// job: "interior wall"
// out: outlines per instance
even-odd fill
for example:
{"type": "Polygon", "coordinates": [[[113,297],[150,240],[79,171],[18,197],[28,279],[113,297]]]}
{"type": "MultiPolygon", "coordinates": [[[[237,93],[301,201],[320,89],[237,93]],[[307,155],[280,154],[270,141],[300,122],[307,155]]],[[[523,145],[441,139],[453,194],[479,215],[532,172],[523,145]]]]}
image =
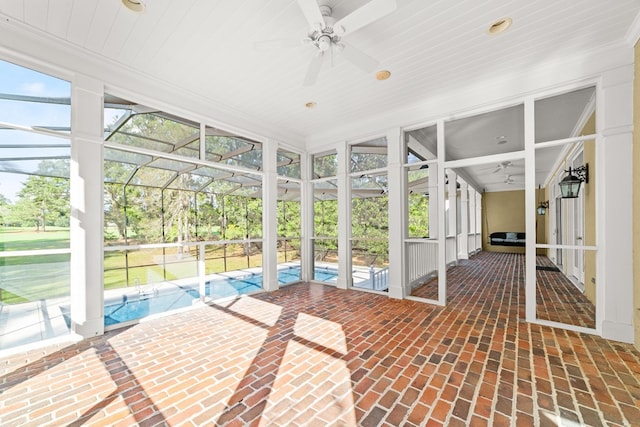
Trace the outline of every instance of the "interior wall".
{"type": "Polygon", "coordinates": [[[494,232],[525,232],[526,228],[525,223],[525,190],[514,190],[516,191],[488,192],[483,194],[482,222],[483,226],[482,232],[483,250],[491,252],[525,253],[525,247],[503,246],[491,245],[489,242],[489,235],[494,232]]]}
{"type": "MultiPolygon", "coordinates": [[[[526,228],[525,221],[525,190],[515,190],[513,191],[491,192],[483,193],[482,225],[483,223],[482,234],[483,250],[490,252],[513,253],[525,253],[525,247],[491,245],[489,241],[489,235],[494,232],[525,232],[526,228]]],[[[546,234],[547,224],[546,219],[536,215],[536,243],[547,244],[546,234]]],[[[546,194],[545,189],[541,189],[539,193],[536,188],[536,201],[541,200],[545,200],[546,194]]],[[[546,255],[546,249],[537,249],[537,255],[546,255]]]]}
{"type": "MultiPolygon", "coordinates": [[[[637,219],[640,214],[640,131],[640,88],[640,43],[637,43],[634,51],[634,60],[633,109],[633,126],[634,128],[633,137],[633,217],[637,219]]],[[[633,221],[633,261],[634,305],[634,326],[635,346],[640,349],[640,221],[633,221]]]]}
{"type": "MultiPolygon", "coordinates": [[[[584,163],[589,165],[589,173],[590,179],[589,184],[583,184],[584,198],[584,206],[585,210],[584,217],[584,244],[590,246],[596,246],[596,204],[595,187],[596,165],[595,144],[591,142],[584,145],[583,154],[584,163]]],[[[585,295],[591,302],[596,303],[596,251],[585,251],[584,258],[584,277],[585,295]]],[[[595,113],[593,113],[582,130],[581,135],[596,134],[596,118],[595,113]]]]}

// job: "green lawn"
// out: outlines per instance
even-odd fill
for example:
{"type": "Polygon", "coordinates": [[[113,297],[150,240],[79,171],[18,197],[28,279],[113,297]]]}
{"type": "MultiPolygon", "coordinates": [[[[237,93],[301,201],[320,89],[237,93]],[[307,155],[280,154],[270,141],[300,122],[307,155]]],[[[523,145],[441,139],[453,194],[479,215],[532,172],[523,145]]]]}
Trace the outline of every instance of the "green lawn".
{"type": "Polygon", "coordinates": [[[69,229],[60,227],[48,227],[46,232],[33,230],[33,228],[13,227],[0,227],[0,251],[34,250],[43,249],[55,249],[68,248],[70,243],[69,236],[69,229]]]}
{"type": "MultiPolygon", "coordinates": [[[[30,301],[69,296],[69,253],[37,256],[0,258],[0,301],[6,304],[15,304],[30,301]]],[[[180,258],[175,247],[165,249],[164,258],[162,249],[148,249],[128,252],[129,286],[134,286],[137,280],[139,284],[197,277],[197,247],[194,246],[180,258]]],[[[0,251],[69,248],[69,229],[49,227],[46,232],[23,228],[0,228],[0,251]]],[[[243,246],[239,245],[227,245],[226,266],[222,246],[208,245],[205,252],[205,264],[206,274],[217,273],[261,266],[263,256],[259,253],[253,254],[248,259],[243,253],[243,246]]],[[[105,252],[104,261],[104,289],[115,289],[127,286],[125,254],[123,250],[114,252],[105,252]]],[[[279,253],[279,262],[284,262],[284,253],[279,253]]],[[[288,252],[288,258],[291,259],[292,253],[288,252]]]]}

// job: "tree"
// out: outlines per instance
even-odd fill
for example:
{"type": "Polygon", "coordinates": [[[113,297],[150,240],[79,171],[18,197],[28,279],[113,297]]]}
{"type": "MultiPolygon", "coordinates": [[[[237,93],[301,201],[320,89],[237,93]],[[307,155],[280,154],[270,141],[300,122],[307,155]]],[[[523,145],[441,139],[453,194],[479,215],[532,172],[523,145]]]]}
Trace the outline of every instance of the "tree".
{"type": "Polygon", "coordinates": [[[19,198],[15,207],[15,213],[19,213],[21,220],[31,225],[35,225],[38,232],[42,226],[42,231],[46,231],[47,224],[59,226],[68,227],[70,215],[69,192],[68,167],[68,161],[62,160],[44,160],[38,166],[37,175],[29,176],[18,194],[19,198]]]}

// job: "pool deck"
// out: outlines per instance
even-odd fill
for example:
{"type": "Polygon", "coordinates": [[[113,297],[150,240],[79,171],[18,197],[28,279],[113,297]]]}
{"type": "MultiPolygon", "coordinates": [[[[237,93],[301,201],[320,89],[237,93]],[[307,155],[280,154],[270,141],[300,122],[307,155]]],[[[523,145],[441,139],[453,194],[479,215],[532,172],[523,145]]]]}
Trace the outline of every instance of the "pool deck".
{"type": "MultiPolygon", "coordinates": [[[[70,297],[40,300],[14,305],[8,305],[0,303],[0,352],[9,351],[18,351],[41,341],[58,338],[67,339],[73,334],[70,330],[65,319],[65,310],[70,304],[70,297]]],[[[196,278],[159,282],[108,290],[104,292],[105,305],[121,302],[125,295],[127,300],[135,300],[141,297],[147,297],[154,294],[174,291],[178,288],[188,288],[198,290],[199,286],[196,278]]],[[[206,275],[205,281],[210,282],[227,279],[245,277],[250,274],[261,274],[261,267],[206,275]]],[[[207,302],[239,295],[231,285],[218,284],[213,298],[207,297],[203,300],[207,302]]],[[[353,276],[354,287],[365,288],[368,280],[368,269],[362,268],[354,268],[353,276]]],[[[337,264],[319,264],[315,267],[337,270],[337,264]]],[[[300,266],[295,263],[283,263],[278,265],[278,269],[300,266]]],[[[126,324],[111,325],[107,330],[113,329],[126,324]]],[[[330,280],[323,283],[335,285],[335,280],[330,280]]],[[[247,293],[263,292],[262,289],[247,293]]],[[[194,306],[200,301],[196,300],[194,306]]],[[[132,321],[125,324],[136,323],[132,321]]]]}

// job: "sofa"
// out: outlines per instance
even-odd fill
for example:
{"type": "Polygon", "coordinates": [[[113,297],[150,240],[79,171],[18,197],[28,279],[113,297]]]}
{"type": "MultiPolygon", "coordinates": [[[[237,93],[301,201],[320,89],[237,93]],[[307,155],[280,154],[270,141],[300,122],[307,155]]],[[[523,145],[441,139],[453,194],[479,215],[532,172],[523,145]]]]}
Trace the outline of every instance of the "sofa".
{"type": "Polygon", "coordinates": [[[496,246],[520,246],[524,247],[526,242],[526,234],[522,232],[495,232],[490,234],[490,244],[496,246]]]}

